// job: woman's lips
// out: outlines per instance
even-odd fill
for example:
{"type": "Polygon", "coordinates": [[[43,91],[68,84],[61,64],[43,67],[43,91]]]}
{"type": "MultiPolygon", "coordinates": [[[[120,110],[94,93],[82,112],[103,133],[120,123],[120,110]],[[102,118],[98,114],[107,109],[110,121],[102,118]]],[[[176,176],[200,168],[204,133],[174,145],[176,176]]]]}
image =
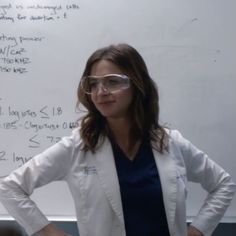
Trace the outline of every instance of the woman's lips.
{"type": "Polygon", "coordinates": [[[114,103],[114,101],[105,101],[104,102],[100,102],[97,104],[101,105],[104,105],[114,103]]]}

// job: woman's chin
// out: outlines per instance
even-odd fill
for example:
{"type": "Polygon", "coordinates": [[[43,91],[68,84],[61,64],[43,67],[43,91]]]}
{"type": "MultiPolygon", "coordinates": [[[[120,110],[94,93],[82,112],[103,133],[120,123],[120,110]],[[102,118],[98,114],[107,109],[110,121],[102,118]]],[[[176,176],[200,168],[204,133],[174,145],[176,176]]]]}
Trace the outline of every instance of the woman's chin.
{"type": "Polygon", "coordinates": [[[103,116],[108,119],[110,118],[114,118],[118,116],[114,113],[110,112],[100,112],[102,115],[103,116]]]}
{"type": "Polygon", "coordinates": [[[124,114],[112,112],[104,112],[102,113],[101,111],[102,116],[104,116],[107,120],[112,119],[118,119],[126,117],[124,114]]]}

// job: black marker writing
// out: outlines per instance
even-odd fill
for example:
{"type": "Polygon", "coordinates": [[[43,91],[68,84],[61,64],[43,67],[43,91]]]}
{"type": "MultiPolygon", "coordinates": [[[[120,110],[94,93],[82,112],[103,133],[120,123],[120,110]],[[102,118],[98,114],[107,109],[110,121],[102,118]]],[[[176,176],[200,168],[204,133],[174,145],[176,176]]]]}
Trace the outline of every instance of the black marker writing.
{"type": "Polygon", "coordinates": [[[48,114],[48,113],[45,112],[45,111],[47,108],[47,106],[43,107],[40,111],[41,115],[42,114],[41,118],[45,119],[49,119],[50,118],[48,114]]]}
{"type": "Polygon", "coordinates": [[[4,151],[0,151],[0,161],[6,161],[5,155],[6,157],[6,152],[4,151]]]}
{"type": "Polygon", "coordinates": [[[39,135],[35,135],[29,139],[30,144],[29,145],[30,148],[36,148],[40,147],[40,144],[37,140],[36,142],[36,137],[39,135]]]}

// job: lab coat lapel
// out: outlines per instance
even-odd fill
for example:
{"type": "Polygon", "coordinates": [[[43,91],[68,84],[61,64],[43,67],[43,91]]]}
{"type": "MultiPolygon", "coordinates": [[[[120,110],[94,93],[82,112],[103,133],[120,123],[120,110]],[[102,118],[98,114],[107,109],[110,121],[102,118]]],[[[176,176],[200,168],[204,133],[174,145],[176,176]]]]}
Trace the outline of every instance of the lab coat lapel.
{"type": "Polygon", "coordinates": [[[111,144],[107,138],[106,138],[102,146],[96,151],[95,156],[97,168],[98,176],[105,193],[114,211],[117,215],[120,220],[121,223],[124,227],[124,221],[122,205],[120,191],[119,182],[118,178],[112,150],[111,144]]]}
{"type": "Polygon", "coordinates": [[[171,235],[172,235],[174,228],[175,212],[176,208],[177,186],[176,173],[176,169],[175,162],[173,158],[171,153],[167,153],[161,154],[157,151],[153,149],[153,151],[160,178],[162,188],[164,204],[166,212],[167,220],[169,228],[171,235]]]}

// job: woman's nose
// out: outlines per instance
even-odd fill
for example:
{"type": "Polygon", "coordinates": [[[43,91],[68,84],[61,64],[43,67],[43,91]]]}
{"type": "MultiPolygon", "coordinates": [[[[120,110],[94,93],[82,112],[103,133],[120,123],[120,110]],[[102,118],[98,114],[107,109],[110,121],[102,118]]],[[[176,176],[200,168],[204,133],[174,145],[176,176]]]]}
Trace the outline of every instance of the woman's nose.
{"type": "Polygon", "coordinates": [[[100,82],[98,85],[97,90],[97,95],[105,95],[109,93],[109,90],[103,85],[104,84],[100,82]]]}

